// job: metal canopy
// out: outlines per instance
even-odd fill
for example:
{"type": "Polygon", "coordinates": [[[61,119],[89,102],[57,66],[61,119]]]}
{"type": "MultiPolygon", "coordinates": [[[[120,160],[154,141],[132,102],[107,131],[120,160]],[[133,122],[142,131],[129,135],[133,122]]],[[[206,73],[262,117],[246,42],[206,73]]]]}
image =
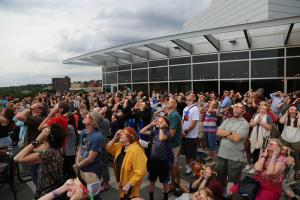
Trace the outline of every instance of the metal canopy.
{"type": "Polygon", "coordinates": [[[148,51],[141,50],[136,48],[130,47],[128,48],[126,48],[122,49],[122,50],[133,54],[139,56],[143,58],[147,58],[147,59],[149,58],[148,51]]]}
{"type": "Polygon", "coordinates": [[[193,48],[192,44],[191,44],[180,39],[176,39],[174,40],[170,40],[177,45],[191,54],[193,53],[193,48]]]}
{"type": "Polygon", "coordinates": [[[250,37],[248,32],[245,28],[243,31],[247,44],[249,49],[251,48],[252,42],[251,37],[250,37]]]}
{"type": "Polygon", "coordinates": [[[208,34],[210,35],[204,35],[204,36],[210,44],[214,46],[214,48],[218,51],[220,51],[220,41],[214,37],[215,36],[208,34]]]}
{"type": "Polygon", "coordinates": [[[284,35],[286,35],[284,43],[284,45],[287,45],[290,35],[294,26],[294,23],[292,23],[289,25],[289,29],[288,29],[286,34],[284,35]]]}
{"type": "Polygon", "coordinates": [[[157,52],[166,56],[169,56],[169,49],[166,47],[152,43],[150,44],[146,44],[145,46],[157,52]]]}
{"type": "MultiPolygon", "coordinates": [[[[171,47],[167,45],[161,45],[167,43],[165,42],[170,42],[174,43],[189,53],[193,55],[193,47],[194,43],[192,39],[194,38],[198,38],[201,36],[205,37],[208,42],[218,51],[220,51],[220,41],[212,35],[217,35],[221,33],[230,33],[239,31],[244,33],[244,34],[249,50],[252,46],[253,40],[249,34],[249,30],[263,28],[273,27],[285,25],[289,26],[286,31],[285,36],[282,42],[282,46],[287,45],[288,42],[293,30],[294,24],[300,23],[300,16],[292,17],[250,23],[209,29],[181,33],[177,34],[140,41],[128,44],[113,47],[105,49],[92,52],[68,59],[63,61],[64,64],[93,65],[121,64],[120,63],[121,60],[125,60],[133,63],[133,55],[135,55],[144,58],[149,59],[150,52],[138,48],[146,47],[165,56],[170,57],[171,47]],[[126,51],[127,53],[119,52],[121,51],[126,51]],[[184,41],[184,39],[188,40],[189,42],[184,41]]],[[[150,59],[157,59],[155,57],[150,59]]]]}
{"type": "Polygon", "coordinates": [[[104,54],[110,55],[114,57],[129,61],[132,61],[132,57],[131,54],[118,52],[107,52],[104,54]]]}

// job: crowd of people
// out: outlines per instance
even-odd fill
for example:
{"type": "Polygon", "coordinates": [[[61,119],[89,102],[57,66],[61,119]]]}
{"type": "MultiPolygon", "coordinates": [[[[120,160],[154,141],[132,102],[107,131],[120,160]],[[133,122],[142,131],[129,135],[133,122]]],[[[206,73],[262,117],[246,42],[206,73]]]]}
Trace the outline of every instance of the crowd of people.
{"type": "Polygon", "coordinates": [[[119,184],[119,199],[142,199],[140,192],[145,175],[149,181],[149,200],[155,199],[155,184],[158,178],[162,185],[163,199],[167,199],[172,192],[178,200],[239,199],[276,200],[284,196],[289,199],[299,199],[300,159],[300,90],[289,94],[278,91],[265,96],[263,87],[243,94],[233,90],[225,91],[220,95],[214,92],[198,93],[191,92],[173,94],[153,91],[149,97],[142,92],[132,92],[128,89],[114,93],[96,92],[85,94],[67,92],[41,93],[34,97],[28,97],[21,99],[10,97],[0,97],[0,155],[5,156],[5,147],[16,146],[19,150],[14,158],[15,162],[22,164],[23,168],[28,170],[36,187],[35,198],[44,200],[53,199],[101,199],[101,193],[110,188],[109,164],[112,164],[114,175],[119,184]],[[190,181],[183,180],[182,176],[190,177],[190,181]],[[185,175],[180,174],[182,167],[185,171],[185,175]],[[184,155],[184,161],[180,160],[184,155]]]}

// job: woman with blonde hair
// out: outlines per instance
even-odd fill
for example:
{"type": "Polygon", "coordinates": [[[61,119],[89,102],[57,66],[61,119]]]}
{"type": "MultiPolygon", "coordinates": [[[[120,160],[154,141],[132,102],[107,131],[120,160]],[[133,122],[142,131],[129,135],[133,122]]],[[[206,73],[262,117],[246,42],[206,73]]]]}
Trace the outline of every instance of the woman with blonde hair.
{"type": "MultiPolygon", "coordinates": [[[[254,163],[258,160],[260,152],[263,147],[264,143],[270,138],[270,131],[272,127],[272,119],[268,114],[269,109],[268,105],[261,102],[261,103],[256,114],[255,113],[249,124],[250,127],[252,127],[252,130],[250,138],[251,150],[251,156],[253,160],[253,164],[254,163]]],[[[253,168],[249,170],[249,173],[253,174],[255,171],[253,168]]]]}
{"type": "MultiPolygon", "coordinates": [[[[258,200],[277,200],[281,197],[283,178],[284,180],[284,172],[286,168],[288,160],[286,156],[282,152],[282,142],[278,139],[272,138],[269,142],[267,147],[263,153],[262,152],[257,162],[255,163],[254,168],[256,172],[256,176],[251,177],[260,183],[260,187],[255,199],[258,200]]],[[[236,185],[231,188],[231,192],[238,193],[239,189],[239,185],[236,185]]]]}

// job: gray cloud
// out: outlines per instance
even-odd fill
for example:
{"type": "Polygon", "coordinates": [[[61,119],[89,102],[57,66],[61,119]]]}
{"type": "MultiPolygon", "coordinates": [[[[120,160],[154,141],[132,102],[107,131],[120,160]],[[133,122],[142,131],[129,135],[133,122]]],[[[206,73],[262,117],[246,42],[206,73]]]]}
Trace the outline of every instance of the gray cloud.
{"type": "Polygon", "coordinates": [[[62,65],[62,60],[92,51],[98,50],[114,46],[151,38],[181,32],[182,28],[183,22],[195,15],[208,4],[209,0],[191,0],[187,1],[177,0],[158,0],[144,1],[128,0],[124,1],[120,0],[69,0],[65,1],[57,0],[0,0],[0,22],[6,22],[1,24],[0,35],[0,52],[4,53],[0,59],[1,67],[0,82],[0,86],[9,85],[16,85],[30,83],[49,83],[52,77],[69,75],[72,80],[80,80],[99,79],[101,73],[98,67],[89,67],[62,65]]]}
{"type": "Polygon", "coordinates": [[[109,47],[128,43],[174,33],[181,32],[183,23],[194,15],[200,9],[202,5],[206,4],[209,0],[191,0],[187,3],[183,3],[182,0],[168,0],[162,1],[154,0],[150,3],[136,2],[121,6],[112,5],[109,7],[99,7],[99,11],[97,15],[91,19],[94,26],[83,27],[75,32],[66,32],[57,46],[62,50],[75,54],[98,50],[109,47]],[[199,7],[194,5],[199,4],[199,7]]]}
{"type": "Polygon", "coordinates": [[[62,58],[59,56],[57,52],[40,52],[33,50],[29,51],[25,51],[21,56],[28,60],[33,61],[43,62],[56,63],[60,62],[62,58]]]}

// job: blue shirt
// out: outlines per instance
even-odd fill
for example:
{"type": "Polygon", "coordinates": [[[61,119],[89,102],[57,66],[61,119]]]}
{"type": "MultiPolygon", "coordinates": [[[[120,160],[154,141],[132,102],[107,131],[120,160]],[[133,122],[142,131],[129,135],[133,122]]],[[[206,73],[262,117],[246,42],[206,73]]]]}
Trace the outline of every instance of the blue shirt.
{"type": "Polygon", "coordinates": [[[232,104],[232,103],[231,99],[227,96],[226,95],[223,101],[220,106],[222,108],[230,107],[232,104]]]}
{"type": "Polygon", "coordinates": [[[80,140],[81,152],[80,152],[83,159],[87,158],[89,154],[90,151],[98,152],[98,154],[93,162],[87,166],[81,168],[82,171],[87,172],[92,172],[96,173],[100,178],[101,174],[102,162],[101,156],[103,155],[104,149],[105,141],[102,134],[101,134],[99,130],[95,129],[93,132],[89,133],[86,132],[86,130],[83,130],[80,135],[80,140]]]}
{"type": "Polygon", "coordinates": [[[151,157],[161,160],[167,160],[168,158],[169,151],[171,148],[171,147],[168,140],[170,136],[170,133],[168,129],[166,130],[165,134],[168,138],[168,139],[164,141],[160,141],[159,138],[159,130],[158,128],[154,128],[151,132],[151,136],[153,137],[153,142],[152,146],[151,157]]]}
{"type": "Polygon", "coordinates": [[[282,97],[274,95],[277,93],[272,93],[273,94],[270,94],[271,99],[272,97],[272,103],[271,108],[274,113],[278,115],[280,112],[280,110],[277,106],[283,102],[284,100],[282,97]]]}

